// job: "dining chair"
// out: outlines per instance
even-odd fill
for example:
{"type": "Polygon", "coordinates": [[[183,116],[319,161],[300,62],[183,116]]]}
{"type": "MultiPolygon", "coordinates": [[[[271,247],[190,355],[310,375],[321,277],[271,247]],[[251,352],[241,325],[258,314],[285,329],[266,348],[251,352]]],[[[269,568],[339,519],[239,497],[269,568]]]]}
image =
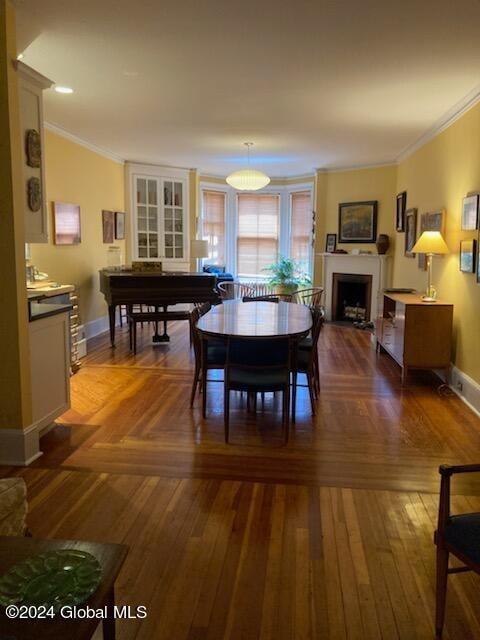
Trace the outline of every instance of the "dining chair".
{"type": "Polygon", "coordinates": [[[291,339],[286,337],[258,338],[228,337],[224,381],[224,412],[225,442],[229,443],[230,391],[244,391],[248,393],[283,392],[282,405],[282,423],[285,441],[287,444],[289,433],[290,373],[291,365],[291,339]]]}
{"type": "Polygon", "coordinates": [[[250,296],[243,296],[242,301],[245,302],[264,301],[268,301],[278,303],[279,301],[292,302],[293,298],[293,294],[285,294],[281,293],[281,294],[274,293],[272,294],[261,295],[255,296],[256,295],[250,296]]]}
{"type": "Polygon", "coordinates": [[[448,574],[470,571],[480,573],[480,513],[469,513],[451,516],[450,511],[450,482],[452,475],[474,472],[480,472],[480,463],[454,466],[442,465],[438,468],[441,476],[438,525],[434,535],[434,541],[437,547],[436,570],[436,615],[435,624],[436,638],[441,639],[444,624],[448,574]],[[462,562],[463,566],[449,568],[449,557],[450,553],[462,562]]]}
{"type": "Polygon", "coordinates": [[[297,378],[299,373],[306,375],[310,399],[312,415],[315,415],[315,401],[318,397],[320,390],[320,386],[318,360],[318,342],[321,330],[324,323],[324,316],[323,309],[317,307],[312,310],[312,341],[309,348],[299,348],[295,352],[292,364],[292,422],[295,422],[296,416],[296,403],[297,387],[302,385],[298,385],[297,378]]]}
{"type": "Polygon", "coordinates": [[[217,285],[217,289],[219,293],[221,300],[229,300],[236,299],[241,300],[245,296],[255,295],[255,292],[253,288],[249,286],[236,281],[231,282],[222,282],[217,285]]]}
{"type": "Polygon", "coordinates": [[[312,308],[319,307],[321,304],[324,288],[322,287],[313,287],[306,289],[300,290],[296,292],[296,298],[298,303],[307,305],[312,308]]]}
{"type": "Polygon", "coordinates": [[[195,367],[190,399],[190,406],[193,407],[196,392],[199,381],[201,380],[203,393],[202,398],[202,415],[206,418],[206,403],[208,375],[208,370],[223,369],[225,365],[226,353],[226,347],[225,342],[217,339],[206,340],[202,338],[196,327],[198,320],[210,310],[211,305],[208,302],[195,306],[191,313],[190,320],[191,334],[194,351],[195,367]]]}

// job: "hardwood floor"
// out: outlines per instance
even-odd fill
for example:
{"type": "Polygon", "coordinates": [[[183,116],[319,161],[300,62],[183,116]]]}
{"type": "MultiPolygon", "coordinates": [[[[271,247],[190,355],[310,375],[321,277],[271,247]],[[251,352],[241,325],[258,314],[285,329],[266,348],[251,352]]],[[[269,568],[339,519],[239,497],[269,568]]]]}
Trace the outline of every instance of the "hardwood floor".
{"type": "MultiPolygon", "coordinates": [[[[28,469],[1,469],[2,475],[19,474],[27,480],[30,506],[29,525],[35,535],[119,542],[129,544],[131,550],[117,584],[118,603],[148,606],[148,619],[120,621],[117,634],[121,640],[318,639],[433,639],[435,551],[432,539],[437,512],[438,464],[479,461],[480,421],[456,396],[438,394],[438,381],[430,374],[414,374],[402,389],[398,367],[385,355],[376,355],[368,333],[327,324],[320,338],[321,399],[315,421],[311,419],[306,389],[299,392],[297,421],[288,447],[282,445],[279,401],[270,397],[256,415],[248,414],[242,400],[232,394],[231,445],[223,444],[222,384],[209,383],[208,418],[202,421],[199,398],[193,412],[188,405],[193,364],[185,323],[171,325],[171,344],[151,347],[145,326],[136,358],[129,354],[127,335],[120,336],[115,352],[109,349],[107,335],[94,340],[82,370],[72,379],[72,408],[42,441],[46,453],[28,469]]],[[[480,578],[469,573],[450,576],[445,637],[451,640],[480,638],[480,578]]],[[[454,507],[458,510],[480,510],[480,485],[472,479],[455,485],[454,507]]]]}

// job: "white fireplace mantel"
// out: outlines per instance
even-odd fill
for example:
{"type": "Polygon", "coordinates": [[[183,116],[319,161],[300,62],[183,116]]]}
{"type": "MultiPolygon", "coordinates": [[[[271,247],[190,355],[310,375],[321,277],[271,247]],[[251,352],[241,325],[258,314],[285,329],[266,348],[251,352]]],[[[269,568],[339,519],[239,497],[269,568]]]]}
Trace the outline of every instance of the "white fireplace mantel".
{"type": "Polygon", "coordinates": [[[372,289],[370,315],[371,320],[374,320],[380,312],[382,300],[382,291],[390,286],[390,255],[366,254],[351,254],[321,253],[323,264],[323,281],[326,319],[331,321],[332,317],[333,274],[372,275],[372,289]]]}

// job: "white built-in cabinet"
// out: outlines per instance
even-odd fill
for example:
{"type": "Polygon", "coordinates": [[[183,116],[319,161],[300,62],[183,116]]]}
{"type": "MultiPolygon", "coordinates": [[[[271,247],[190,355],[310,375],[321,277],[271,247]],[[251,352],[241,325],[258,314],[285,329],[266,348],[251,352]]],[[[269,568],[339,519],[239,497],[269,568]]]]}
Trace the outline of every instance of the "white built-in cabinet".
{"type": "Polygon", "coordinates": [[[188,206],[189,180],[188,171],[173,169],[150,165],[134,165],[128,162],[126,167],[127,175],[129,212],[131,233],[131,260],[160,261],[166,270],[188,270],[189,258],[189,227],[188,206]]]}
{"type": "Polygon", "coordinates": [[[20,61],[15,61],[18,81],[20,121],[20,126],[23,174],[22,178],[24,185],[25,243],[48,243],[48,228],[45,183],[45,152],[43,122],[43,103],[42,92],[53,84],[50,80],[43,76],[20,61]]]}

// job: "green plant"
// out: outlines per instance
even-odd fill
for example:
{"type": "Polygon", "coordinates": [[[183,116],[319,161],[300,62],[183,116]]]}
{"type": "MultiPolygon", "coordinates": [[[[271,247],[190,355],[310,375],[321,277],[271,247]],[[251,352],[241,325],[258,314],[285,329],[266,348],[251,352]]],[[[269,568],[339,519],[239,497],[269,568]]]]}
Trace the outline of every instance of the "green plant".
{"type": "Polygon", "coordinates": [[[298,262],[286,257],[280,256],[277,262],[265,267],[264,271],[268,271],[272,274],[268,281],[270,286],[279,286],[295,290],[298,286],[303,285],[310,284],[311,280],[307,273],[302,268],[301,263],[298,262]]]}

